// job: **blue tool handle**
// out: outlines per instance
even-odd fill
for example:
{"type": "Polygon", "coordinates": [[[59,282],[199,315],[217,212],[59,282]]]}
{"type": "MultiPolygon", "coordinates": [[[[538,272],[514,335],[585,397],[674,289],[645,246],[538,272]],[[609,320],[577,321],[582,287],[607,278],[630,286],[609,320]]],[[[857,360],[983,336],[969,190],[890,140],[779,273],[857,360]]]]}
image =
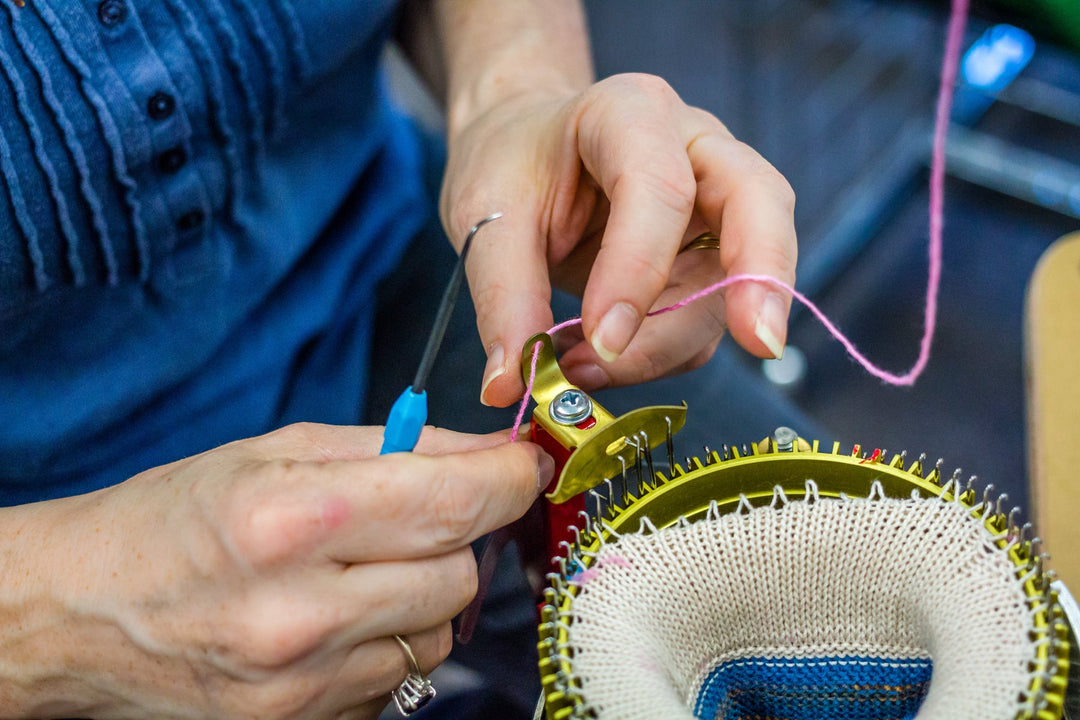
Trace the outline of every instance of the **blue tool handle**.
{"type": "Polygon", "coordinates": [[[380,453],[409,452],[414,449],[427,418],[427,395],[425,390],[415,394],[410,384],[397,399],[391,409],[384,432],[384,440],[380,453]]]}

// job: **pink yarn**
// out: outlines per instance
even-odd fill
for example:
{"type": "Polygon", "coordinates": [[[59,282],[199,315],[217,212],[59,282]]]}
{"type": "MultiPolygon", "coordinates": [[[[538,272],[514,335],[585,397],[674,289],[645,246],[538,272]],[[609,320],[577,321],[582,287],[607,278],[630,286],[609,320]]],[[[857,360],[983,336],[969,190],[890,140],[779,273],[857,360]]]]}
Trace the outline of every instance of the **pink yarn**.
{"type": "MultiPolygon", "coordinates": [[[[535,380],[536,368],[539,354],[542,344],[538,341],[533,348],[531,365],[529,378],[528,378],[525,392],[519,406],[511,432],[511,442],[515,441],[524,418],[535,380]]],[[[569,321],[556,326],[556,328],[567,326],[581,322],[580,317],[575,321],[569,321]]],[[[548,334],[556,332],[554,327],[548,334]]]]}
{"type": "Polygon", "coordinates": [[[568,581],[568,583],[582,588],[598,576],[600,571],[599,568],[592,568],[580,571],[571,577],[568,581]]]}
{"type": "MultiPolygon", "coordinates": [[[[650,317],[679,309],[730,285],[741,282],[757,282],[772,285],[788,292],[806,307],[841,344],[847,353],[872,375],[893,386],[911,386],[922,373],[928,363],[935,330],[942,263],[942,244],[945,162],[945,145],[953,98],[953,93],[968,10],[969,0],[952,0],[951,10],[935,115],[929,194],[929,208],[928,279],[924,312],[924,328],[917,359],[910,370],[902,374],[894,374],[879,367],[863,355],[815,303],[789,285],[771,276],[756,274],[742,274],[731,276],[705,288],[670,306],[649,312],[650,317]]],[[[533,387],[540,344],[534,345],[530,376],[512,429],[511,440],[516,439],[533,387]]],[[[552,335],[560,329],[582,323],[579,317],[555,325],[547,333],[552,335]]]]}

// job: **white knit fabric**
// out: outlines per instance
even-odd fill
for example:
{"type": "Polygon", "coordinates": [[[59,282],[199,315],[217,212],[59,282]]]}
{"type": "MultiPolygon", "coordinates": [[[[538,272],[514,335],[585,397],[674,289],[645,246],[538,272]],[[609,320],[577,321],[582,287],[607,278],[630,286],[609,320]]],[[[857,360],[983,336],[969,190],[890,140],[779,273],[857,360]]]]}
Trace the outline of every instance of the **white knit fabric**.
{"type": "Polygon", "coordinates": [[[627,534],[601,548],[596,566],[578,579],[583,587],[573,604],[569,638],[574,675],[582,680],[582,698],[601,720],[690,720],[702,680],[722,661],[753,657],[784,658],[844,656],[932,659],[933,673],[929,691],[916,718],[920,720],[1012,720],[1018,711],[1018,696],[1031,682],[1026,663],[1036,652],[1028,634],[1034,624],[1013,564],[993,543],[989,531],[961,505],[940,500],[846,499],[783,503],[642,534],[627,534]]]}

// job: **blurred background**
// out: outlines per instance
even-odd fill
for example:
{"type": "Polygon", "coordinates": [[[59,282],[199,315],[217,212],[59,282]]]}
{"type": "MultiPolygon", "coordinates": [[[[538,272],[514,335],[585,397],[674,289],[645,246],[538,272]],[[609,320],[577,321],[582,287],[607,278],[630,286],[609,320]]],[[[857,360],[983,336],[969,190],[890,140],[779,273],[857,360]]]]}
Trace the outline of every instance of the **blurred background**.
{"type": "MultiPolygon", "coordinates": [[[[922,329],[927,262],[929,137],[948,16],[948,3],[907,0],[586,0],[599,76],[638,70],[663,75],[687,102],[709,109],[785,174],[797,194],[796,223],[800,238],[799,289],[816,301],[875,363],[898,373],[912,366],[922,329]]],[[[1019,0],[1011,2],[973,1],[964,49],[982,42],[964,67],[949,139],[943,273],[937,334],[928,370],[913,388],[888,388],[853,363],[810,313],[795,311],[785,363],[762,363],[724,342],[718,366],[731,363],[774,386],[811,419],[824,439],[945,458],[948,470],[959,466],[1026,506],[1024,375],[1022,322],[1025,286],[1040,254],[1053,240],[1080,227],[1080,7],[1076,0],[1019,0]]],[[[712,442],[754,440],[755,435],[712,442]]],[[[698,381],[708,383],[709,367],[698,381]]]]}
{"type": "MultiPolygon", "coordinates": [[[[791,424],[806,437],[898,452],[944,459],[947,473],[959,467],[1027,509],[1023,330],[1024,290],[1039,256],[1055,239],[1080,228],[1080,0],[972,0],[962,71],[948,143],[943,271],[937,332],[928,369],[913,388],[891,388],[863,372],[810,314],[795,306],[784,361],[763,363],[725,341],[712,362],[687,376],[597,396],[616,415],[644,404],[690,403],[687,426],[678,436],[679,455],[700,454],[702,447],[758,441],[780,424],[791,424]]],[[[796,223],[801,243],[797,287],[821,306],[870,359],[892,372],[905,372],[917,358],[926,288],[930,138],[949,9],[947,0],[585,0],[598,77],[624,72],[650,72],[664,77],[686,101],[715,113],[737,137],[753,146],[786,176],[797,194],[796,223]]],[[[480,432],[509,426],[514,412],[480,408],[475,398],[484,357],[476,339],[471,305],[461,302],[433,375],[432,422],[480,432]]],[[[376,338],[404,349],[412,341],[391,318],[434,312],[415,283],[441,288],[437,253],[449,253],[441,236],[413,256],[412,265],[385,294],[390,312],[376,338]]],[[[392,363],[376,370],[369,420],[380,423],[411,368],[392,363]]],[[[411,97],[418,113],[437,126],[439,113],[428,97],[411,97]]],[[[556,297],[556,321],[578,314],[576,299],[556,297]]],[[[423,96],[406,74],[394,80],[404,95],[423,96]]]]}

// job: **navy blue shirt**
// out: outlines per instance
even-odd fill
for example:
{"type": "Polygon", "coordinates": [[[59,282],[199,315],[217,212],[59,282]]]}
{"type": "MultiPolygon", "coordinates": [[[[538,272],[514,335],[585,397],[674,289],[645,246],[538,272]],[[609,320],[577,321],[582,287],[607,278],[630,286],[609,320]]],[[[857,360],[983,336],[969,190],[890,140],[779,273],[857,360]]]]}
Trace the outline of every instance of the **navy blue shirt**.
{"type": "Polygon", "coordinates": [[[297,420],[355,423],[362,407],[375,285],[426,219],[419,146],[412,127],[389,103],[379,68],[379,57],[392,22],[392,0],[34,0],[22,8],[0,0],[0,505],[73,494],[115,483],[147,468],[297,420]]]}

